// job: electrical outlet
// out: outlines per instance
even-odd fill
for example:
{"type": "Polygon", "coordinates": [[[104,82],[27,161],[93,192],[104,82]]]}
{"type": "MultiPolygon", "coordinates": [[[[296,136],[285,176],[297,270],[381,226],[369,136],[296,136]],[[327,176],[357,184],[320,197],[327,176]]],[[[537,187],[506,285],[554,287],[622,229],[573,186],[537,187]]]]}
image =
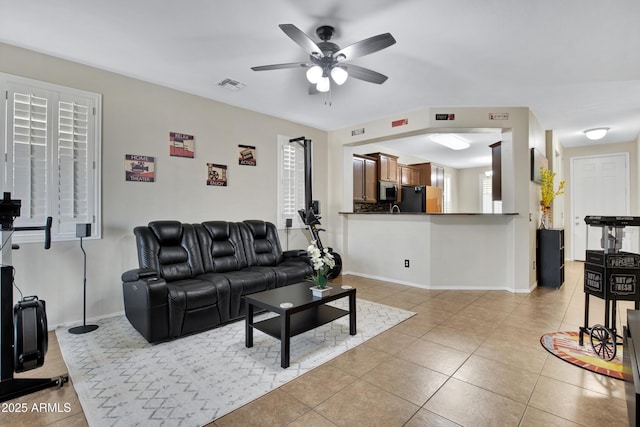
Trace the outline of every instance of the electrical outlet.
{"type": "Polygon", "coordinates": [[[537,261],[533,260],[533,270],[537,269],[536,268],[536,262],[537,261]]]}
{"type": "Polygon", "coordinates": [[[405,259],[404,262],[404,267],[409,268],[410,266],[410,261],[407,259],[405,259]]]}

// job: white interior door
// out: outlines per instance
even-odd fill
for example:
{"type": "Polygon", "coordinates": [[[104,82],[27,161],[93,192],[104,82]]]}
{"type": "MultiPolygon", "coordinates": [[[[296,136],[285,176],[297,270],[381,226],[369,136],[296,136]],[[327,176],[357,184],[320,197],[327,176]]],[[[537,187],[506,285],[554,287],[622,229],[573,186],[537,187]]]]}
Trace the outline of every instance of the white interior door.
{"type": "MultiPolygon", "coordinates": [[[[591,215],[610,216],[629,216],[629,186],[628,153],[591,157],[571,158],[571,182],[573,231],[572,236],[573,260],[585,260],[585,249],[601,249],[601,227],[589,227],[589,242],[586,241],[587,227],[584,221],[585,216],[591,215]]],[[[624,248],[629,249],[629,239],[625,237],[624,248]]],[[[631,232],[634,227],[628,227],[624,233],[631,232]]]]}

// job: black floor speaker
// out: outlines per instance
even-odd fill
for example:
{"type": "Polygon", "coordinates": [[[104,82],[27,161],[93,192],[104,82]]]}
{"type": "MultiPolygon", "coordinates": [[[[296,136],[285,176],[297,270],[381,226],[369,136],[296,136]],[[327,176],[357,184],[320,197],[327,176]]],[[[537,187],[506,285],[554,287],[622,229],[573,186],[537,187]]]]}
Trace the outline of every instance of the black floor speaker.
{"type": "Polygon", "coordinates": [[[48,333],[45,301],[39,300],[37,296],[25,297],[14,306],[14,366],[15,372],[23,372],[43,366],[48,344],[48,333]]]}

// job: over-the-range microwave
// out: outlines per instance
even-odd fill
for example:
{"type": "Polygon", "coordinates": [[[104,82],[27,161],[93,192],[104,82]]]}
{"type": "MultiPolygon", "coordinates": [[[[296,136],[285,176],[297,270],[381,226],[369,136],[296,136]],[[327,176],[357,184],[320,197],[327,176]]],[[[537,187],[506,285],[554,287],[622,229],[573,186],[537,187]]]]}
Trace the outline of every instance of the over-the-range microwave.
{"type": "Polygon", "coordinates": [[[383,181],[379,181],[378,192],[378,200],[381,201],[395,202],[398,198],[398,187],[396,183],[392,182],[383,181]]]}

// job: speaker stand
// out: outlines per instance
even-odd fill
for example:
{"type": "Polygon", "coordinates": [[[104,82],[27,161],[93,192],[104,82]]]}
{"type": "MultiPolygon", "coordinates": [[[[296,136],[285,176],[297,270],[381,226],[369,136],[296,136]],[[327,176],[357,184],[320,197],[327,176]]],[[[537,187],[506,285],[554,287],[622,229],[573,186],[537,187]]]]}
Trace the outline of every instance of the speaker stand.
{"type": "Polygon", "coordinates": [[[86,263],[87,265],[86,257],[87,259],[86,252],[83,247],[83,239],[84,238],[80,237],[80,247],[83,253],[83,303],[83,325],[71,328],[67,331],[72,334],[82,334],[94,331],[94,330],[98,329],[98,325],[86,325],[86,283],[87,279],[86,268],[87,270],[86,263]]]}

